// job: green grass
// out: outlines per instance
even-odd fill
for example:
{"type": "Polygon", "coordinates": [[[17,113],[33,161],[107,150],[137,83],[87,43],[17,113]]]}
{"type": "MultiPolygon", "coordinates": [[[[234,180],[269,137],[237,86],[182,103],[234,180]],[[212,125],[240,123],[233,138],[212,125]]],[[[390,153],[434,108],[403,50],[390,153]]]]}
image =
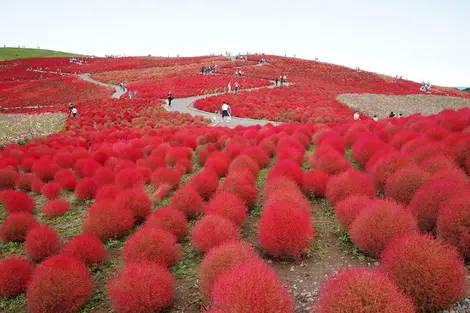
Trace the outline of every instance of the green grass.
{"type": "Polygon", "coordinates": [[[83,55],[58,51],[40,49],[18,48],[6,47],[4,48],[0,48],[0,61],[7,60],[21,59],[28,58],[36,58],[57,57],[86,57],[83,55]]]}

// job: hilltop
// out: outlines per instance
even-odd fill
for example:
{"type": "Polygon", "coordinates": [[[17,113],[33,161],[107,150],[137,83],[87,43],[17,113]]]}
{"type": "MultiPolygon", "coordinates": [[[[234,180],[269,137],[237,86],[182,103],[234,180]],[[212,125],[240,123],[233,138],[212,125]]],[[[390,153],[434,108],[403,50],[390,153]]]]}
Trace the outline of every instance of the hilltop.
{"type": "Polygon", "coordinates": [[[36,58],[59,57],[72,57],[76,56],[80,57],[85,55],[78,54],[58,51],[41,49],[17,48],[5,47],[7,48],[0,48],[0,61],[9,60],[29,58],[36,58]]]}

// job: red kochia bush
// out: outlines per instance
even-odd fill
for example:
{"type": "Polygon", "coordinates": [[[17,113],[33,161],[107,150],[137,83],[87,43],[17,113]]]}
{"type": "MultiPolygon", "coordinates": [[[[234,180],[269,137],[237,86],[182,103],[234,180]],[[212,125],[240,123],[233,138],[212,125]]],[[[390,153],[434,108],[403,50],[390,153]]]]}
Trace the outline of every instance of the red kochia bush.
{"type": "Polygon", "coordinates": [[[263,192],[264,199],[266,199],[270,198],[273,193],[277,193],[279,191],[295,189],[299,189],[296,183],[294,182],[289,178],[285,176],[280,176],[278,177],[273,179],[266,183],[264,187],[263,192]]]}
{"type": "Polygon", "coordinates": [[[256,203],[258,194],[256,189],[254,185],[247,183],[247,181],[243,179],[234,177],[228,177],[219,185],[217,191],[220,192],[228,192],[233,194],[239,197],[245,204],[249,208],[253,207],[256,203]]]}
{"type": "Polygon", "coordinates": [[[270,181],[275,178],[281,176],[285,176],[289,178],[293,181],[300,187],[302,184],[304,173],[299,165],[290,160],[283,160],[278,162],[268,171],[267,181],[270,181]]]}
{"type": "Polygon", "coordinates": [[[57,183],[52,181],[44,185],[41,191],[43,195],[43,196],[50,200],[53,199],[57,198],[61,193],[62,189],[60,185],[60,184],[57,183]]]}
{"type": "Polygon", "coordinates": [[[188,185],[195,189],[200,195],[204,200],[209,200],[212,195],[217,189],[218,183],[219,178],[214,170],[210,168],[203,170],[189,180],[187,185],[188,185]]]}
{"type": "Polygon", "coordinates": [[[0,260],[0,296],[5,297],[10,297],[15,296],[19,294],[25,290],[33,272],[34,264],[26,259],[22,257],[18,256],[10,256],[0,260]]]}
{"type": "Polygon", "coordinates": [[[44,206],[42,210],[43,214],[47,217],[51,217],[50,218],[64,215],[65,213],[69,211],[70,207],[70,203],[69,202],[65,200],[58,199],[56,200],[49,200],[44,206]]]}
{"type": "Polygon", "coordinates": [[[204,252],[225,242],[236,240],[240,238],[239,230],[235,224],[226,218],[216,215],[209,215],[204,217],[194,224],[191,233],[191,240],[196,249],[202,252],[204,252]]]}
{"type": "Polygon", "coordinates": [[[409,203],[415,194],[417,190],[423,186],[428,182],[429,178],[429,174],[417,167],[411,166],[398,171],[391,175],[389,177],[386,182],[385,189],[385,195],[393,198],[397,201],[405,204],[409,203]]]}
{"type": "Polygon", "coordinates": [[[84,178],[80,180],[79,180],[75,189],[75,194],[77,199],[80,200],[90,200],[94,198],[97,190],[99,186],[98,182],[93,178],[84,178]]]}
{"type": "Polygon", "coordinates": [[[75,190],[77,183],[77,179],[73,173],[69,172],[69,173],[62,176],[56,179],[56,180],[62,188],[66,190],[73,191],[75,190]]]}
{"type": "Polygon", "coordinates": [[[173,299],[175,290],[175,282],[171,272],[161,265],[148,262],[143,262],[139,263],[133,263],[129,264],[107,283],[107,293],[111,306],[116,313],[138,313],[159,312],[170,304],[173,299]]]}
{"type": "Polygon", "coordinates": [[[330,177],[326,171],[320,170],[312,170],[305,173],[302,182],[302,190],[306,196],[324,197],[326,186],[328,182],[330,177]]]}
{"type": "Polygon", "coordinates": [[[108,239],[121,237],[127,234],[128,231],[132,228],[134,220],[132,211],[128,208],[121,208],[115,205],[113,201],[107,201],[103,200],[92,205],[89,209],[88,213],[83,222],[83,229],[84,233],[95,235],[103,242],[107,241],[108,239]]]}
{"type": "Polygon", "coordinates": [[[28,308],[31,313],[55,313],[59,312],[68,313],[76,313],[88,301],[93,289],[93,283],[88,270],[82,262],[72,256],[60,255],[49,258],[46,260],[34,270],[33,275],[27,289],[27,304],[28,308]]]}
{"type": "Polygon", "coordinates": [[[204,167],[204,168],[208,168],[212,169],[216,172],[219,177],[223,177],[224,176],[228,173],[229,163],[229,158],[224,155],[219,155],[217,156],[212,156],[205,162],[204,167]]]}
{"type": "Polygon", "coordinates": [[[415,313],[415,308],[411,299],[400,292],[395,284],[386,274],[375,271],[368,271],[365,267],[359,268],[350,268],[331,277],[321,286],[319,299],[315,309],[311,312],[326,313],[336,312],[381,313],[415,313]]]}
{"type": "Polygon", "coordinates": [[[170,202],[170,206],[179,210],[184,213],[186,217],[190,218],[199,214],[203,212],[204,206],[203,200],[196,190],[195,190],[190,186],[185,186],[185,187],[178,189],[172,197],[170,202]]]}
{"type": "Polygon", "coordinates": [[[38,225],[28,232],[25,243],[25,249],[27,253],[28,257],[37,262],[51,255],[55,254],[59,251],[61,242],[58,233],[54,229],[47,225],[38,225]]]}
{"type": "Polygon", "coordinates": [[[100,240],[96,237],[92,235],[86,234],[82,234],[74,237],[67,242],[61,250],[61,254],[69,254],[75,257],[83,262],[86,266],[92,265],[96,265],[100,263],[105,259],[106,255],[106,251],[104,246],[100,240]]]}
{"type": "Polygon", "coordinates": [[[365,134],[360,137],[352,146],[352,155],[354,159],[361,167],[365,167],[367,162],[374,153],[386,147],[386,144],[377,137],[369,134],[365,134]]]}
{"type": "Polygon", "coordinates": [[[244,151],[242,154],[247,155],[257,162],[260,168],[266,168],[269,166],[270,162],[269,154],[262,148],[258,146],[254,147],[251,147],[244,151]]]}
{"type": "Polygon", "coordinates": [[[137,168],[128,168],[121,170],[116,176],[116,185],[122,188],[122,189],[131,188],[142,188],[146,182],[146,180],[145,176],[140,173],[135,169],[137,168]]]}
{"type": "Polygon", "coordinates": [[[226,272],[220,275],[215,283],[211,294],[213,302],[212,309],[215,312],[231,312],[244,313],[263,312],[294,313],[293,301],[283,285],[276,276],[275,272],[266,264],[258,260],[245,261],[234,266],[226,272]]]}
{"type": "Polygon", "coordinates": [[[154,212],[148,217],[145,225],[150,227],[157,226],[167,230],[174,234],[178,238],[183,237],[186,233],[188,229],[188,222],[183,212],[174,208],[170,207],[164,207],[160,208],[154,212]]]}
{"type": "Polygon", "coordinates": [[[311,216],[304,210],[296,206],[290,202],[280,201],[273,201],[264,208],[258,227],[258,233],[260,242],[263,249],[269,254],[275,257],[299,259],[305,251],[313,242],[315,238],[315,232],[311,220],[311,216]]]}
{"type": "Polygon", "coordinates": [[[211,199],[207,205],[206,204],[205,213],[207,215],[218,215],[226,218],[230,220],[237,225],[241,225],[245,221],[247,217],[247,208],[241,199],[235,195],[228,192],[217,192],[211,199]]]}
{"type": "Polygon", "coordinates": [[[152,186],[158,189],[159,188],[163,185],[167,185],[170,191],[178,188],[180,183],[181,175],[179,172],[174,169],[166,167],[160,167],[162,168],[158,168],[155,172],[154,171],[151,177],[151,182],[152,186]]]}
{"type": "Polygon", "coordinates": [[[269,206],[273,203],[282,202],[287,202],[292,204],[299,209],[304,211],[310,215],[311,211],[311,203],[297,187],[292,189],[278,190],[271,193],[269,197],[265,196],[264,200],[264,205],[265,207],[269,206]]]}
{"type": "Polygon", "coordinates": [[[418,225],[421,231],[432,232],[435,230],[436,222],[440,205],[448,200],[456,194],[464,191],[466,187],[464,184],[450,180],[441,180],[426,185],[422,187],[416,192],[409,205],[408,208],[418,221],[418,225]]]}
{"type": "Polygon", "coordinates": [[[437,220],[437,234],[442,240],[455,246],[465,258],[470,258],[470,189],[465,192],[461,190],[450,199],[441,204],[437,220]]]}
{"type": "Polygon", "coordinates": [[[346,230],[349,230],[350,226],[359,214],[364,208],[371,200],[369,196],[360,195],[358,196],[353,195],[344,199],[340,201],[335,204],[335,214],[341,227],[346,230]]]}
{"type": "Polygon", "coordinates": [[[13,189],[15,186],[15,181],[19,175],[17,171],[16,171],[12,168],[1,168],[0,171],[0,190],[5,189],[13,189]]]}
{"type": "Polygon", "coordinates": [[[236,242],[229,242],[213,248],[209,250],[202,260],[199,272],[200,283],[202,292],[205,297],[210,297],[213,285],[220,275],[228,270],[235,265],[248,260],[259,259],[259,257],[253,248],[248,243],[235,241],[236,242]]]}
{"type": "Polygon", "coordinates": [[[35,161],[32,167],[32,173],[34,174],[40,179],[44,182],[48,182],[54,179],[54,174],[58,171],[59,167],[54,163],[50,160],[46,158],[43,158],[36,161],[35,161]]]}
{"type": "Polygon", "coordinates": [[[133,212],[135,221],[141,223],[139,222],[143,222],[150,213],[152,205],[150,199],[146,193],[141,189],[126,189],[121,191],[117,194],[116,201],[116,205],[121,207],[125,207],[129,208],[133,212]]]}
{"type": "Polygon", "coordinates": [[[100,186],[95,195],[95,199],[97,202],[103,200],[111,200],[115,199],[116,195],[123,191],[117,186],[112,184],[105,184],[105,185],[100,186]]]}
{"type": "Polygon", "coordinates": [[[448,309],[456,302],[464,297],[467,291],[466,284],[466,277],[467,273],[464,267],[464,263],[459,257],[455,248],[449,245],[445,245],[439,240],[435,240],[430,236],[424,236],[417,233],[409,233],[398,238],[391,243],[384,251],[382,255],[381,269],[388,273],[397,286],[412,298],[419,312],[434,312],[440,310],[448,309]]]}
{"type": "Polygon", "coordinates": [[[374,186],[372,182],[363,172],[356,170],[350,170],[340,174],[336,176],[331,177],[327,185],[325,193],[326,198],[332,203],[334,204],[344,199],[349,196],[356,195],[361,195],[368,196],[372,199],[374,197],[376,192],[374,186]]]}
{"type": "Polygon", "coordinates": [[[34,200],[30,195],[25,192],[21,191],[17,191],[5,190],[0,197],[0,202],[2,202],[6,208],[6,209],[9,214],[17,212],[32,212],[35,208],[35,204],[34,200]]]}
{"type": "Polygon", "coordinates": [[[31,191],[31,185],[35,177],[33,174],[24,174],[18,176],[15,181],[15,187],[20,190],[25,191],[31,191]]]}
{"type": "Polygon", "coordinates": [[[33,228],[39,224],[35,217],[29,213],[22,212],[15,213],[9,214],[0,226],[0,236],[4,242],[16,241],[21,242],[25,240],[27,233],[33,228]]]}
{"type": "Polygon", "coordinates": [[[252,174],[256,177],[258,174],[260,170],[258,163],[249,156],[247,155],[238,155],[231,163],[229,169],[229,174],[233,169],[240,168],[245,168],[249,169],[252,174]]]}
{"type": "Polygon", "coordinates": [[[406,167],[414,165],[413,159],[408,155],[404,153],[400,152],[394,152],[386,155],[378,161],[375,164],[370,170],[375,184],[378,189],[382,191],[385,186],[386,182],[389,176],[393,174],[397,171],[406,167]]]}
{"type": "Polygon", "coordinates": [[[385,247],[397,237],[408,232],[414,232],[418,230],[416,221],[409,211],[405,211],[405,208],[390,200],[370,200],[352,223],[350,227],[350,234],[353,242],[363,251],[374,256],[379,256],[385,247]]]}
{"type": "Polygon", "coordinates": [[[170,232],[162,228],[155,226],[157,227],[146,227],[140,229],[130,237],[126,241],[123,248],[123,260],[127,263],[147,261],[157,263],[167,267],[176,264],[179,260],[181,256],[180,246],[176,242],[176,237],[170,232]]]}

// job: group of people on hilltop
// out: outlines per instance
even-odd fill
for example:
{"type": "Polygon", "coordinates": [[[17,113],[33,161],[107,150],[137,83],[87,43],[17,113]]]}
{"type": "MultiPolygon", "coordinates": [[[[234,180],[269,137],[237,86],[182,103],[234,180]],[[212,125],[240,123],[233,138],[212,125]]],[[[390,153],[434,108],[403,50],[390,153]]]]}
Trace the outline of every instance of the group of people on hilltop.
{"type": "Polygon", "coordinates": [[[420,90],[424,92],[430,92],[431,88],[431,83],[429,82],[425,82],[423,81],[421,85],[421,86],[420,90]]]}
{"type": "Polygon", "coordinates": [[[259,64],[262,65],[266,64],[267,63],[265,58],[261,58],[263,59],[260,59],[259,64]]]}
{"type": "Polygon", "coordinates": [[[239,70],[237,71],[235,71],[234,76],[239,76],[240,77],[245,76],[245,73],[243,71],[239,70]]]}
{"type": "Polygon", "coordinates": [[[84,59],[76,58],[70,58],[69,61],[71,63],[83,65],[83,64],[87,64],[88,62],[88,58],[82,58],[84,59]]]}
{"type": "Polygon", "coordinates": [[[275,78],[275,83],[277,87],[279,84],[279,82],[282,87],[286,82],[287,84],[287,79],[285,75],[281,75],[278,79],[278,77],[275,78]]]}
{"type": "Polygon", "coordinates": [[[248,56],[246,55],[241,56],[243,55],[237,55],[236,58],[236,60],[246,61],[248,60],[248,56]]]}
{"type": "MultiPolygon", "coordinates": [[[[393,111],[389,114],[389,118],[393,118],[398,117],[396,118],[401,118],[403,117],[402,113],[399,113],[397,116],[393,111]]],[[[356,110],[353,116],[353,119],[356,120],[360,120],[360,113],[357,111],[356,110]]],[[[378,119],[377,115],[374,115],[373,118],[374,121],[378,121],[378,119]]]]}
{"type": "Polygon", "coordinates": [[[214,65],[212,66],[202,66],[201,70],[201,74],[209,74],[216,73],[220,70],[220,66],[218,65],[214,65]]]}

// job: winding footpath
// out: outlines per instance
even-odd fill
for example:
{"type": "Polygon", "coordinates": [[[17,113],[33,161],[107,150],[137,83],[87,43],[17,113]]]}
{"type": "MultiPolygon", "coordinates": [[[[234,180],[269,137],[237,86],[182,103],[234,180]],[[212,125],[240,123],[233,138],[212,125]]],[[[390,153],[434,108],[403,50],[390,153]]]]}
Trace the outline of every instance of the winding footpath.
{"type": "MultiPolygon", "coordinates": [[[[267,124],[279,125],[281,123],[265,120],[260,120],[245,118],[232,117],[230,122],[223,122],[220,114],[217,114],[199,110],[194,107],[194,102],[197,100],[209,97],[219,96],[226,93],[217,93],[215,94],[189,97],[185,98],[177,98],[173,99],[171,107],[165,104],[164,107],[167,111],[172,112],[186,113],[192,116],[201,116],[212,121],[212,126],[221,126],[233,128],[237,126],[251,126],[258,125],[263,126],[267,124]]],[[[102,86],[114,88],[115,92],[111,97],[118,99],[127,92],[123,90],[118,86],[105,83],[92,79],[88,73],[78,75],[80,78],[88,82],[102,86]]],[[[260,87],[249,89],[245,89],[239,90],[239,93],[244,92],[248,92],[258,90],[264,88],[278,88],[283,86],[276,86],[273,81],[271,86],[264,87],[260,87]]],[[[288,84],[283,85],[288,87],[288,84]]]]}

